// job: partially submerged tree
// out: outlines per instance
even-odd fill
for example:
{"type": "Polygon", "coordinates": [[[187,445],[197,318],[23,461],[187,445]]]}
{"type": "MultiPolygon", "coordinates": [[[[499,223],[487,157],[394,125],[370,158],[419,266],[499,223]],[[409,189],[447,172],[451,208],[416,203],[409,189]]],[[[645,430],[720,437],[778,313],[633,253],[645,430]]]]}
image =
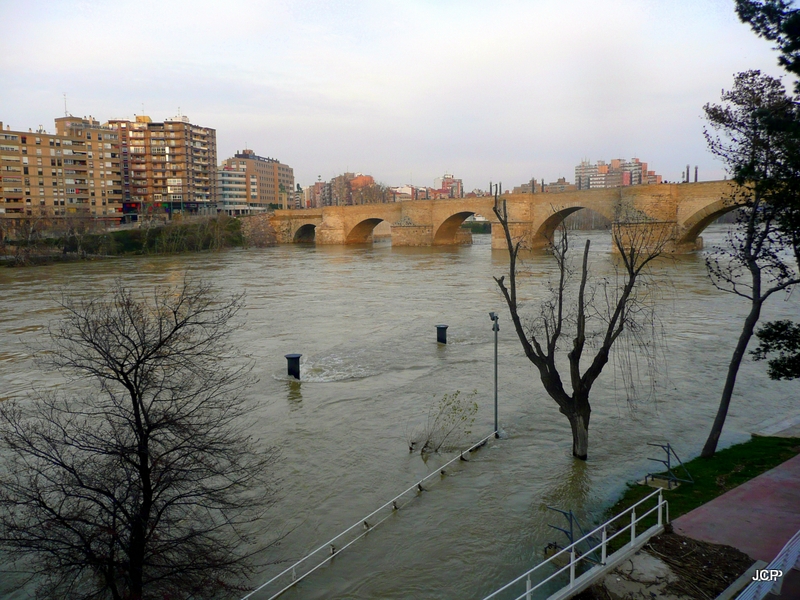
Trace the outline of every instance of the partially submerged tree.
{"type": "Polygon", "coordinates": [[[733,89],[722,94],[723,105],[708,104],[704,108],[707,120],[715,133],[705,132],[711,152],[721,158],[737,186],[731,193],[731,203],[741,206],[736,226],[729,234],[727,247],[716,249],[705,259],[712,281],[717,288],[748,299],[750,307],[729,364],[718,411],[701,456],[713,457],[725,422],[740,366],[766,300],[775,293],[783,291],[800,282],[800,230],[793,226],[793,212],[800,186],[800,139],[796,105],[786,94],[780,81],[755,71],[736,74],[733,89]]]}
{"type": "Polygon", "coordinates": [[[647,352],[642,335],[648,330],[652,332],[652,288],[640,285],[649,278],[648,265],[663,252],[671,232],[661,223],[620,219],[612,225],[613,242],[621,263],[618,281],[605,280],[596,285],[590,282],[588,259],[590,243],[586,240],[576,291],[568,258],[569,245],[566,229],[561,228],[561,236],[551,245],[557,265],[557,281],[551,291],[551,298],[542,303],[538,316],[530,322],[524,321],[517,289],[517,264],[524,240],[512,238],[505,201],[499,204],[496,197],[494,212],[503,229],[509,254],[508,283],[505,275],[495,279],[508,306],[513,324],[526,356],[538,369],[542,385],[570,423],[573,439],[572,454],[585,461],[588,455],[588,435],[591,412],[590,393],[594,384],[609,361],[613,347],[624,333],[630,334],[633,342],[647,352]],[[558,354],[566,350],[568,386],[564,383],[558,354]],[[588,351],[595,353],[584,364],[584,353],[588,351]]]}
{"type": "Polygon", "coordinates": [[[477,390],[463,397],[458,389],[453,393],[444,395],[434,404],[429,409],[426,423],[410,435],[407,440],[410,452],[418,451],[423,455],[457,447],[471,432],[479,406],[475,400],[477,390]]]}
{"type": "Polygon", "coordinates": [[[41,393],[25,400],[0,402],[0,446],[5,460],[0,475],[0,545],[41,583],[39,592],[43,597],[115,599],[212,598],[235,587],[248,568],[255,523],[272,499],[269,471],[277,452],[272,448],[258,448],[246,428],[247,405],[242,395],[250,382],[250,362],[238,360],[229,340],[234,318],[242,305],[242,296],[222,297],[205,284],[186,282],[176,288],[160,288],[148,298],[117,284],[109,296],[62,300],[63,318],[50,326],[50,344],[40,361],[68,376],[67,392],[41,393]]]}

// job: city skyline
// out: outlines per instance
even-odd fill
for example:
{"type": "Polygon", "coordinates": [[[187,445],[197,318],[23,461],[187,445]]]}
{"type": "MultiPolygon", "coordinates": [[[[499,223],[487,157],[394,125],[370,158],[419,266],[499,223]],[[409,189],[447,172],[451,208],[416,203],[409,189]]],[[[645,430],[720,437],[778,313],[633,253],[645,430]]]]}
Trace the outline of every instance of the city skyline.
{"type": "Polygon", "coordinates": [[[3,122],[18,131],[50,124],[65,108],[77,117],[91,114],[102,121],[146,114],[159,121],[181,113],[218,131],[219,157],[231,156],[244,146],[293,166],[297,182],[305,186],[349,170],[368,173],[388,185],[429,185],[444,172],[458,174],[466,191],[502,180],[509,189],[534,177],[551,181],[572,177],[574,165],[584,159],[643,156],[669,181],[679,180],[687,164],[698,165],[701,180],[721,179],[724,171],[706,150],[701,116],[703,103],[718,101],[721,88],[730,88],[735,72],[755,68],[780,77],[774,51],[737,20],[732,3],[719,0],[696,6],[656,1],[644,4],[622,0],[606,3],[501,2],[490,7],[474,2],[230,2],[221,10],[212,3],[96,2],[36,2],[4,5],[4,33],[0,46],[4,95],[3,122]]]}

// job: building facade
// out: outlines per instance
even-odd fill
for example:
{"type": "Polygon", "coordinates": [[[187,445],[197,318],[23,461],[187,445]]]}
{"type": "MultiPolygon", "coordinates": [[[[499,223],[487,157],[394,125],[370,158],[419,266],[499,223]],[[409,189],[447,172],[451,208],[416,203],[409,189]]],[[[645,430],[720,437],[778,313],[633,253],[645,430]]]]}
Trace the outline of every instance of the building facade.
{"type": "Polygon", "coordinates": [[[133,121],[120,119],[108,121],[108,125],[117,130],[120,142],[124,196],[123,211],[128,220],[135,220],[145,215],[170,216],[177,213],[210,214],[216,212],[216,180],[217,168],[216,133],[214,129],[192,124],[188,117],[182,116],[160,122],[153,122],[148,116],[140,115],[133,121]]]}
{"type": "Polygon", "coordinates": [[[578,190],[587,189],[620,187],[633,185],[652,184],[661,184],[662,176],[647,168],[648,164],[641,161],[637,158],[633,158],[629,161],[622,159],[614,159],[609,162],[599,160],[596,164],[585,160],[575,167],[575,184],[578,190]]]}
{"type": "Polygon", "coordinates": [[[216,184],[217,186],[217,212],[222,212],[230,216],[246,215],[251,213],[250,206],[248,201],[247,178],[245,171],[232,168],[233,167],[221,167],[217,172],[216,184]]]}
{"type": "Polygon", "coordinates": [[[79,216],[109,222],[118,222],[122,214],[123,188],[121,174],[120,145],[117,133],[113,128],[102,126],[96,119],[67,116],[55,119],[56,130],[53,135],[40,128],[36,131],[14,131],[0,121],[0,217],[6,218],[79,216]]]}
{"type": "Polygon", "coordinates": [[[551,182],[547,184],[543,184],[542,189],[543,193],[558,193],[569,192],[577,190],[577,186],[570,183],[566,181],[564,177],[559,177],[556,182],[551,182]]]}
{"type": "Polygon", "coordinates": [[[442,178],[437,178],[434,183],[435,191],[441,192],[444,194],[438,194],[437,197],[460,198],[464,197],[463,188],[463,183],[461,179],[457,179],[451,174],[445,173],[442,178]]]}
{"type": "Polygon", "coordinates": [[[271,208],[294,208],[295,200],[295,185],[293,169],[274,158],[267,158],[256,155],[253,150],[245,149],[222,162],[222,168],[230,168],[244,172],[247,182],[247,201],[251,212],[265,211],[271,208]]]}

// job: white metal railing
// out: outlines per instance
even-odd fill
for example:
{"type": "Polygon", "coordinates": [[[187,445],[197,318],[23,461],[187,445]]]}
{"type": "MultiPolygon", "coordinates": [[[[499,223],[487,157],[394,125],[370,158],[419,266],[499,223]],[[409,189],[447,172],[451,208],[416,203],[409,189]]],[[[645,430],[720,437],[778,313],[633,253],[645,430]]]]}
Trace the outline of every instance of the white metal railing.
{"type": "Polygon", "coordinates": [[[660,487],[632,506],[607,521],[547,559],[484,598],[486,600],[497,597],[500,593],[515,588],[520,589],[524,580],[526,589],[521,595],[515,596],[514,600],[531,600],[531,594],[565,572],[569,571],[569,582],[566,590],[576,587],[576,572],[581,564],[593,563],[597,564],[597,574],[607,566],[611,568],[611,558],[621,553],[628,553],[662,530],[664,523],[669,521],[668,504],[662,494],[660,487]],[[608,555],[609,542],[628,532],[631,540],[611,556],[608,555]],[[532,586],[531,576],[544,574],[544,570],[569,557],[568,563],[532,586]],[[658,523],[637,536],[637,524],[656,511],[658,523]],[[609,531],[614,523],[630,513],[630,521],[609,535],[609,531]],[[647,504],[655,498],[657,504],[648,510],[640,509],[641,514],[637,516],[637,507],[647,504]],[[580,553],[580,544],[587,548],[584,552],[580,553]],[[600,554],[599,560],[595,557],[598,550],[600,554]]]}
{"type": "Polygon", "coordinates": [[[385,503],[365,517],[361,519],[272,578],[242,597],[242,600],[246,600],[258,592],[286,577],[291,577],[290,581],[269,597],[269,600],[275,599],[353,544],[386,520],[400,508],[398,501],[410,492],[415,491],[420,492],[425,490],[421,485],[431,478],[438,475],[444,475],[444,469],[456,461],[465,460],[464,454],[469,453],[486,444],[488,440],[496,435],[495,430],[432,472],[385,503]],[[335,544],[345,536],[357,528],[363,528],[362,532],[337,548],[335,544]],[[316,564],[301,575],[297,576],[297,569],[307,563],[314,556],[318,556],[316,564]],[[387,509],[391,509],[380,520],[371,523],[370,519],[387,509]],[[322,556],[318,555],[324,551],[328,552],[322,556]]]}
{"type": "Polygon", "coordinates": [[[760,580],[755,580],[738,596],[736,600],[760,600],[771,592],[779,594],[782,579],[790,569],[800,567],[800,530],[787,543],[771,563],[760,571],[760,580]],[[780,572],[779,577],[776,572],[780,572]]]}

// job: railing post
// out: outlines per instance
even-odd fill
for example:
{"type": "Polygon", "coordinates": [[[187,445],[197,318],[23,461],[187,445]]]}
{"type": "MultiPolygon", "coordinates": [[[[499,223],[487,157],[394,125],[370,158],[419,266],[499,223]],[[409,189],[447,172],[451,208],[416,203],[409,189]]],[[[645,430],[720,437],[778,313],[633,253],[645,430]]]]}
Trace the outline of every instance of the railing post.
{"type": "Polygon", "coordinates": [[[602,531],[601,554],[601,564],[605,565],[607,560],[607,533],[606,526],[604,526],[602,531]]]}
{"type": "Polygon", "coordinates": [[[631,547],[635,546],[636,530],[636,512],[634,506],[631,513],[631,547]]]}
{"type": "Polygon", "coordinates": [[[528,574],[526,582],[526,600],[531,600],[531,588],[532,586],[531,581],[530,574],[528,574]]]}
{"type": "Polygon", "coordinates": [[[662,493],[661,488],[659,488],[658,497],[658,512],[657,510],[658,518],[658,526],[661,527],[663,523],[662,514],[663,504],[662,493]]]}
{"type": "Polygon", "coordinates": [[[574,584],[575,578],[575,548],[573,544],[570,551],[570,582],[569,587],[572,588],[574,584]]]}

